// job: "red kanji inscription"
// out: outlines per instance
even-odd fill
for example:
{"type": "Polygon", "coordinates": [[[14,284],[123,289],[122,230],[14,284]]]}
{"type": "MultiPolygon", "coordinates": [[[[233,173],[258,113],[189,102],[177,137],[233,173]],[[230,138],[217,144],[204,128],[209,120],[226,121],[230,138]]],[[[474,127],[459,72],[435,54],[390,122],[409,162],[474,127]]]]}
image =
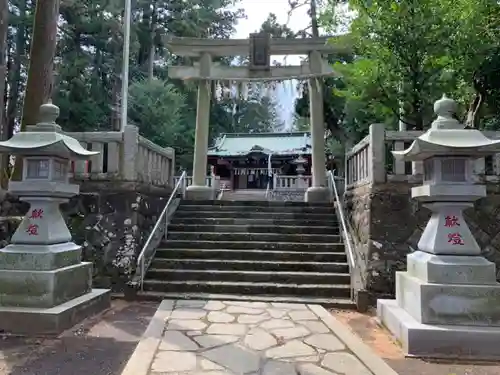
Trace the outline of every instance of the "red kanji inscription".
{"type": "Polygon", "coordinates": [[[445,222],[444,226],[447,227],[451,227],[460,226],[460,224],[458,220],[458,217],[454,215],[453,216],[449,216],[449,215],[445,217],[445,222]]]}
{"type": "Polygon", "coordinates": [[[35,224],[29,224],[29,225],[26,231],[31,237],[33,235],[37,236],[38,234],[38,230],[39,226],[35,224]]]}
{"type": "Polygon", "coordinates": [[[43,209],[33,209],[31,212],[31,216],[30,214],[29,219],[34,219],[43,218],[43,209]]]}
{"type": "Polygon", "coordinates": [[[450,243],[453,245],[464,245],[464,243],[461,234],[457,232],[453,233],[449,233],[448,236],[448,243],[450,243]]]}

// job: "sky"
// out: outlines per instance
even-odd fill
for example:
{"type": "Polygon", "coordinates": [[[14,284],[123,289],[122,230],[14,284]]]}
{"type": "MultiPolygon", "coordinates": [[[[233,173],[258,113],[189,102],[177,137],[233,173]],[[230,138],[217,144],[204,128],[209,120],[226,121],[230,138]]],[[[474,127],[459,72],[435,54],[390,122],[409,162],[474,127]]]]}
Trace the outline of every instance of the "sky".
{"type": "MultiPolygon", "coordinates": [[[[289,7],[288,0],[241,0],[236,8],[243,8],[247,16],[247,19],[240,20],[236,28],[236,32],[233,38],[248,38],[249,34],[258,31],[261,25],[267,18],[270,13],[274,13],[279,23],[282,24],[288,22],[288,26],[293,30],[298,30],[303,29],[308,26],[310,20],[307,14],[307,7],[303,7],[298,9],[293,12],[288,20],[288,13],[289,7]]],[[[293,117],[295,99],[298,94],[295,88],[296,84],[290,81],[286,83],[277,89],[278,108],[282,119],[286,124],[286,128],[290,129],[293,117]]],[[[270,60],[280,60],[286,65],[299,65],[301,56],[287,56],[286,59],[274,57],[270,60]]]]}

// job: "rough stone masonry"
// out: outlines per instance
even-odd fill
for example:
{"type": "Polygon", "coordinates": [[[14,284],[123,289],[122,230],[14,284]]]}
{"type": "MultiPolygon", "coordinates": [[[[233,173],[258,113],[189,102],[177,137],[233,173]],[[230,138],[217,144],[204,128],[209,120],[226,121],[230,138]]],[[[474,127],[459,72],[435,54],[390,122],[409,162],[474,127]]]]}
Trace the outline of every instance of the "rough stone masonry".
{"type": "MultiPolygon", "coordinates": [[[[62,211],[75,243],[83,247],[82,254],[83,260],[93,262],[94,286],[98,287],[111,288],[116,292],[126,290],[127,283],[132,280],[135,273],[137,257],[164,207],[170,192],[164,192],[160,194],[151,194],[138,192],[134,189],[113,189],[107,190],[101,187],[98,193],[86,192],[74,197],[66,204],[62,206],[62,211]]],[[[21,202],[13,195],[6,193],[0,204],[0,244],[4,246],[9,243],[10,238],[16,229],[22,218],[29,209],[28,203],[21,202]]],[[[150,245],[156,246],[160,240],[160,235],[156,242],[150,245]]],[[[82,190],[86,189],[83,184],[82,190]]]]}
{"type": "MultiPolygon", "coordinates": [[[[353,188],[347,191],[344,200],[352,237],[355,243],[355,250],[358,264],[363,276],[363,286],[369,293],[373,302],[378,298],[393,297],[395,290],[395,271],[406,271],[406,255],[417,248],[417,243],[430,216],[430,211],[422,207],[418,202],[411,199],[410,192],[412,185],[404,182],[391,182],[385,184],[365,185],[353,188]]],[[[500,266],[500,193],[496,184],[487,184],[488,196],[476,202],[474,208],[466,210],[464,216],[485,257],[496,264],[498,270],[500,266]]],[[[500,274],[497,274],[497,280],[500,280],[500,274]]]]}

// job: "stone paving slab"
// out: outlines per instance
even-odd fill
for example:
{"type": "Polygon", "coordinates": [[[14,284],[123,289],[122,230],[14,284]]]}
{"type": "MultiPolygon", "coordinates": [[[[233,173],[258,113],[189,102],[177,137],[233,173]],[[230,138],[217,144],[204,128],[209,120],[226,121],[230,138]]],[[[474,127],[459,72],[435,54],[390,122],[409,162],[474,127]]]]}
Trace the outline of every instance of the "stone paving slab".
{"type": "Polygon", "coordinates": [[[232,301],[165,300],[161,304],[142,339],[121,375],[398,375],[385,362],[378,357],[357,337],[319,305],[232,301]]]}

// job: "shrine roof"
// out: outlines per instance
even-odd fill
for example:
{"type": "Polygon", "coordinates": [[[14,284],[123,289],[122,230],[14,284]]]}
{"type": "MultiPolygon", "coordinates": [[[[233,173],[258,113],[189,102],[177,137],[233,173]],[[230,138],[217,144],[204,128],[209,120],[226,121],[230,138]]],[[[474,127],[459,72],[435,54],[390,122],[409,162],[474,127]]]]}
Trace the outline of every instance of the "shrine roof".
{"type": "Polygon", "coordinates": [[[255,152],[261,152],[266,154],[279,155],[311,154],[311,136],[310,132],[285,132],[283,133],[252,133],[248,134],[242,133],[223,133],[220,137],[216,139],[215,145],[208,150],[208,156],[243,156],[255,152]]]}

